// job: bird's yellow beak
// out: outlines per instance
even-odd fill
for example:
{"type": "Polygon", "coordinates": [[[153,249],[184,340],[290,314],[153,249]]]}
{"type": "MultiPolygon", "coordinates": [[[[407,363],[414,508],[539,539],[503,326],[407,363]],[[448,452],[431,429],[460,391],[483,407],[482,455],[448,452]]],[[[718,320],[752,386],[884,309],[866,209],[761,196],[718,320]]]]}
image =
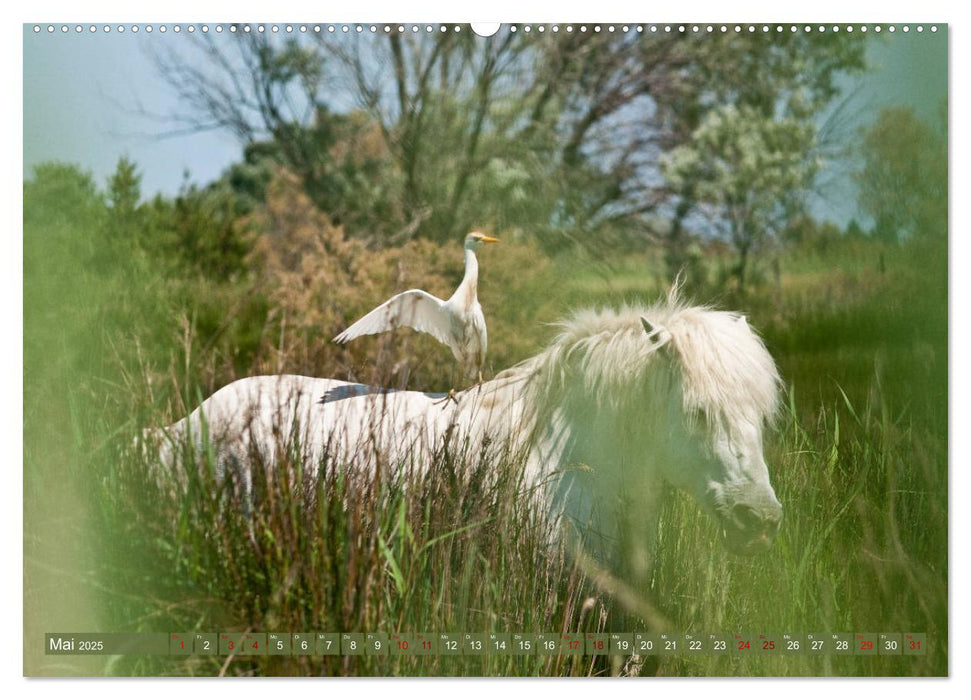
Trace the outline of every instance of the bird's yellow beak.
{"type": "Polygon", "coordinates": [[[483,235],[480,240],[485,243],[496,243],[500,241],[500,239],[491,236],[487,236],[483,235]]]}

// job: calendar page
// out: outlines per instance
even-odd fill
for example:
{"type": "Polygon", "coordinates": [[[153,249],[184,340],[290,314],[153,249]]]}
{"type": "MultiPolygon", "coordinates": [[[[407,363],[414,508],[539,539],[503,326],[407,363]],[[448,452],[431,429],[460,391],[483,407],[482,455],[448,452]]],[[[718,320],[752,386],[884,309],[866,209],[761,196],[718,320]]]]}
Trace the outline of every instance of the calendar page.
{"type": "Polygon", "coordinates": [[[948,676],[948,25],[944,23],[231,23],[100,23],[23,24],[24,676],[814,677],[948,676]]]}

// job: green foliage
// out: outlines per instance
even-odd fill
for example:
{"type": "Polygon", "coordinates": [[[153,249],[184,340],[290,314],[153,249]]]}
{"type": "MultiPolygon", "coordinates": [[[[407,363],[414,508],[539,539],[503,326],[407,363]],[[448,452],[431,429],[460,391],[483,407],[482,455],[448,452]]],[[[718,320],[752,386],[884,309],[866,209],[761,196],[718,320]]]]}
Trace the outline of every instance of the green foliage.
{"type": "Polygon", "coordinates": [[[105,195],[107,208],[104,232],[106,239],[100,250],[101,257],[98,264],[105,269],[115,268],[133,257],[133,252],[144,247],[146,241],[142,240],[149,223],[146,210],[140,206],[141,192],[140,187],[141,175],[137,173],[136,165],[126,156],[122,156],[118,161],[115,172],[108,179],[105,195]]]}
{"type": "Polygon", "coordinates": [[[758,252],[774,239],[801,206],[802,200],[820,166],[819,160],[812,155],[815,144],[815,126],[803,116],[767,117],[753,107],[728,105],[709,112],[691,137],[690,142],[669,152],[663,162],[663,170],[672,187],[681,192],[691,192],[697,207],[706,212],[713,223],[734,246],[739,256],[737,274],[739,285],[744,288],[750,255],[758,252]]]}
{"type": "Polygon", "coordinates": [[[813,657],[808,655],[767,657],[711,656],[665,660],[661,668],[666,675],[744,676],[759,675],[913,676],[946,674],[947,636],[947,536],[940,524],[946,521],[946,458],[932,434],[905,419],[890,416],[886,402],[855,404],[841,398],[829,405],[820,405],[811,418],[797,416],[798,408],[789,406],[767,458],[774,469],[772,482],[785,509],[785,520],[772,555],[746,565],[704,549],[718,537],[710,523],[697,517],[697,506],[679,494],[670,500],[663,519],[676,526],[662,529],[660,574],[654,590],[670,595],[684,630],[702,633],[712,630],[825,632],[841,630],[926,630],[938,657],[813,657]],[[702,557],[696,566],[706,574],[685,576],[675,561],[702,557]]]}
{"type": "Polygon", "coordinates": [[[136,165],[127,156],[123,156],[119,160],[114,174],[108,180],[107,203],[116,217],[130,217],[135,211],[138,206],[141,195],[140,190],[141,175],[136,172],[136,165]]]}
{"type": "MultiPolygon", "coordinates": [[[[790,247],[798,248],[805,252],[825,253],[828,248],[839,246],[841,237],[845,234],[836,225],[828,221],[820,223],[808,215],[800,215],[787,221],[781,234],[781,242],[790,247]]],[[[848,225],[845,233],[847,237],[858,237],[863,235],[855,221],[851,221],[848,225]]]]}
{"type": "Polygon", "coordinates": [[[235,217],[234,195],[216,190],[201,190],[191,186],[182,191],[175,201],[170,221],[174,234],[174,249],[180,253],[186,266],[194,268],[202,275],[219,280],[226,279],[244,270],[244,260],[249,248],[244,224],[235,217]]]}
{"type": "MultiPolygon", "coordinates": [[[[24,376],[45,385],[56,377],[64,378],[76,373],[82,363],[90,360],[99,338],[83,334],[85,323],[94,323],[100,310],[85,303],[93,298],[103,298],[112,292],[104,287],[105,279],[101,265],[108,242],[104,232],[108,214],[104,201],[90,175],[73,166],[53,163],[36,166],[33,179],[24,183],[24,376]],[[62,315],[68,308],[72,323],[65,324],[62,315]]],[[[25,389],[25,404],[29,406],[31,391],[39,386],[31,382],[25,389]]]]}
{"type": "Polygon", "coordinates": [[[237,212],[240,216],[249,214],[265,200],[266,190],[270,183],[276,168],[275,161],[272,154],[272,146],[267,144],[253,144],[244,148],[241,162],[231,164],[221,179],[235,194],[237,201],[237,212]]]}
{"type": "Polygon", "coordinates": [[[863,130],[861,148],[862,168],[854,174],[859,188],[858,199],[860,206],[874,218],[874,236],[892,242],[908,236],[932,237],[945,236],[947,228],[947,155],[946,134],[939,133],[918,118],[911,108],[883,108],[875,123],[863,130]]]}
{"type": "MultiPolygon", "coordinates": [[[[400,177],[396,174],[376,133],[377,127],[359,112],[345,115],[331,113],[324,105],[316,109],[314,122],[308,127],[291,124],[281,127],[271,140],[247,146],[247,153],[258,151],[261,157],[279,167],[285,167],[300,178],[305,190],[317,207],[329,214],[335,224],[344,225],[363,237],[386,231],[384,221],[395,221],[396,198],[400,196],[400,177]]],[[[262,192],[270,181],[264,169],[260,181],[262,192]]]]}
{"type": "Polygon", "coordinates": [[[859,239],[865,235],[864,231],[854,217],[847,224],[845,234],[849,239],[859,239]]]}
{"type": "Polygon", "coordinates": [[[104,213],[104,203],[90,174],[72,165],[52,162],[40,164],[34,168],[34,178],[24,183],[24,210],[25,224],[50,229],[72,225],[82,228],[95,229],[104,213]]]}
{"type": "MultiPolygon", "coordinates": [[[[658,213],[677,208],[671,243],[677,242],[682,222],[697,206],[712,205],[710,193],[694,194],[693,180],[673,186],[664,180],[657,166],[659,153],[692,147],[693,134],[734,112],[755,123],[737,134],[759,143],[741,146],[745,152],[762,145],[789,162],[822,108],[836,95],[836,76],[862,68],[864,42],[798,33],[773,38],[731,34],[696,37],[672,33],[647,36],[563,32],[532,36],[505,30],[483,42],[471,32],[321,38],[281,42],[265,36],[243,35],[230,54],[210,38],[193,38],[200,60],[214,70],[203,73],[175,55],[163,60],[163,71],[185,102],[187,123],[228,128],[248,147],[256,146],[302,180],[314,203],[353,238],[396,243],[415,235],[443,242],[485,222],[501,231],[539,239],[549,250],[601,241],[641,249],[658,213]],[[323,85],[340,84],[358,108],[352,110],[323,85]]],[[[807,175],[788,163],[775,163],[767,153],[774,191],[802,188],[807,175]]],[[[747,230],[737,236],[741,242],[760,235],[747,230]]]]}

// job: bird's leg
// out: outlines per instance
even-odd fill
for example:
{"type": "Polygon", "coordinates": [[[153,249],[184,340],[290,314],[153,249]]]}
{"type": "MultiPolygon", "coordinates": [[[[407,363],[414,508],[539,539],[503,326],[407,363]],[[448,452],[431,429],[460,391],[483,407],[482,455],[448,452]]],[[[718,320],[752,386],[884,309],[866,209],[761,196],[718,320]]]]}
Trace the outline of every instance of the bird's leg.
{"type": "Polygon", "coordinates": [[[448,405],[448,401],[454,401],[457,406],[458,402],[455,389],[451,388],[446,395],[442,398],[433,402],[433,405],[443,404],[443,411],[448,405]]]}
{"type": "Polygon", "coordinates": [[[468,375],[464,372],[458,371],[453,373],[451,383],[452,387],[443,398],[435,401],[433,405],[442,404],[443,411],[448,405],[449,401],[451,401],[458,405],[456,386],[463,386],[467,383],[468,375]]]}

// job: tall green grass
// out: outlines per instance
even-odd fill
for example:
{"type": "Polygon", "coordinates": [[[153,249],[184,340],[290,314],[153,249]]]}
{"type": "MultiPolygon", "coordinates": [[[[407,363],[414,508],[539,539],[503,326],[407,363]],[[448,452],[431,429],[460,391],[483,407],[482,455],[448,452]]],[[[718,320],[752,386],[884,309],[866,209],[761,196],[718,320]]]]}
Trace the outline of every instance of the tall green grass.
{"type": "MultiPolygon", "coordinates": [[[[339,464],[323,464],[318,480],[306,478],[313,468],[291,454],[272,465],[257,463],[252,513],[233,484],[213,481],[211,456],[186,453],[186,491],[161,490],[148,476],[156,466],[130,458],[90,464],[90,469],[109,469],[96,500],[100,503],[103,577],[116,583],[103,602],[112,612],[111,627],[152,631],[633,631],[653,628],[571,555],[567,545],[554,546],[543,514],[528,506],[519,459],[482,463],[472,455],[441,454],[426,474],[386,467],[379,479],[358,481],[339,464]]],[[[938,675],[947,673],[947,460],[940,428],[919,407],[935,397],[935,386],[901,386],[872,355],[869,374],[845,388],[832,378],[847,363],[845,346],[840,353],[803,355],[824,379],[807,398],[797,384],[791,385],[778,427],[766,437],[766,456],[786,518],[773,549],[752,559],[728,555],[719,545],[716,529],[691,499],[672,490],[663,510],[655,572],[649,590],[636,592],[658,609],[676,631],[700,633],[927,632],[930,651],[925,657],[683,656],[649,658],[640,671],[668,675],[938,675]]],[[[318,658],[216,659],[124,659],[112,672],[184,674],[581,675],[623,672],[622,660],[533,657],[318,658]]],[[[922,355],[905,343],[884,350],[900,368],[920,361],[922,355]]],[[[126,413],[152,417],[135,405],[126,413]]]]}
{"type": "MultiPolygon", "coordinates": [[[[118,441],[120,457],[89,466],[107,469],[98,489],[99,580],[112,582],[101,594],[109,630],[197,632],[230,631],[487,632],[641,631],[656,629],[572,555],[568,544],[557,542],[543,513],[532,506],[522,479],[522,460],[512,454],[496,462],[442,450],[426,472],[387,463],[370,477],[336,463],[305,464],[294,445],[273,465],[255,460],[252,495],[244,495],[238,482],[214,479],[214,450],[184,450],[180,485],[154,459],[135,456],[118,441]]],[[[681,656],[648,658],[640,671],[668,675],[938,675],[947,671],[946,458],[929,433],[893,416],[884,404],[854,406],[848,398],[819,410],[813,422],[801,422],[794,391],[766,452],[786,518],[773,549],[752,559],[728,555],[720,546],[717,530],[691,499],[672,490],[663,510],[655,569],[649,590],[635,592],[667,618],[669,630],[698,633],[927,632],[930,652],[924,657],[681,656]]],[[[122,658],[112,663],[111,673],[197,675],[606,675],[625,671],[625,659],[549,657],[428,657],[122,658]]]]}
{"type": "MultiPolygon", "coordinates": [[[[108,596],[113,627],[146,631],[507,632],[571,631],[603,623],[582,604],[594,594],[550,534],[548,521],[530,505],[520,459],[511,455],[495,463],[470,454],[441,449],[428,470],[387,463],[366,474],[338,462],[304,463],[297,441],[288,441],[276,463],[253,462],[253,491],[246,494],[237,481],[216,479],[213,449],[183,449],[179,471],[185,482],[176,485],[156,458],[135,454],[113,461],[99,498],[102,532],[112,534],[101,554],[102,573],[122,591],[138,592],[117,600],[108,596]]],[[[122,659],[111,670],[128,674],[523,675],[586,674],[584,661],[533,657],[362,657],[194,658],[188,661],[157,657],[122,659]]]]}
{"type": "Polygon", "coordinates": [[[785,508],[784,522],[772,551],[749,561],[727,557],[712,546],[717,537],[711,524],[697,517],[697,507],[683,496],[672,499],[665,510],[655,594],[664,594],[671,604],[671,613],[689,632],[725,631],[750,633],[817,632],[927,632],[930,651],[923,657],[879,656],[704,657],[673,660],[662,666],[661,673],[713,675],[936,675],[947,673],[947,555],[946,454],[911,424],[897,422],[879,406],[855,407],[847,402],[822,409],[810,426],[799,422],[793,402],[767,454],[777,494],[785,508]],[[677,562],[694,561],[693,565],[679,567],[677,562]]]}

